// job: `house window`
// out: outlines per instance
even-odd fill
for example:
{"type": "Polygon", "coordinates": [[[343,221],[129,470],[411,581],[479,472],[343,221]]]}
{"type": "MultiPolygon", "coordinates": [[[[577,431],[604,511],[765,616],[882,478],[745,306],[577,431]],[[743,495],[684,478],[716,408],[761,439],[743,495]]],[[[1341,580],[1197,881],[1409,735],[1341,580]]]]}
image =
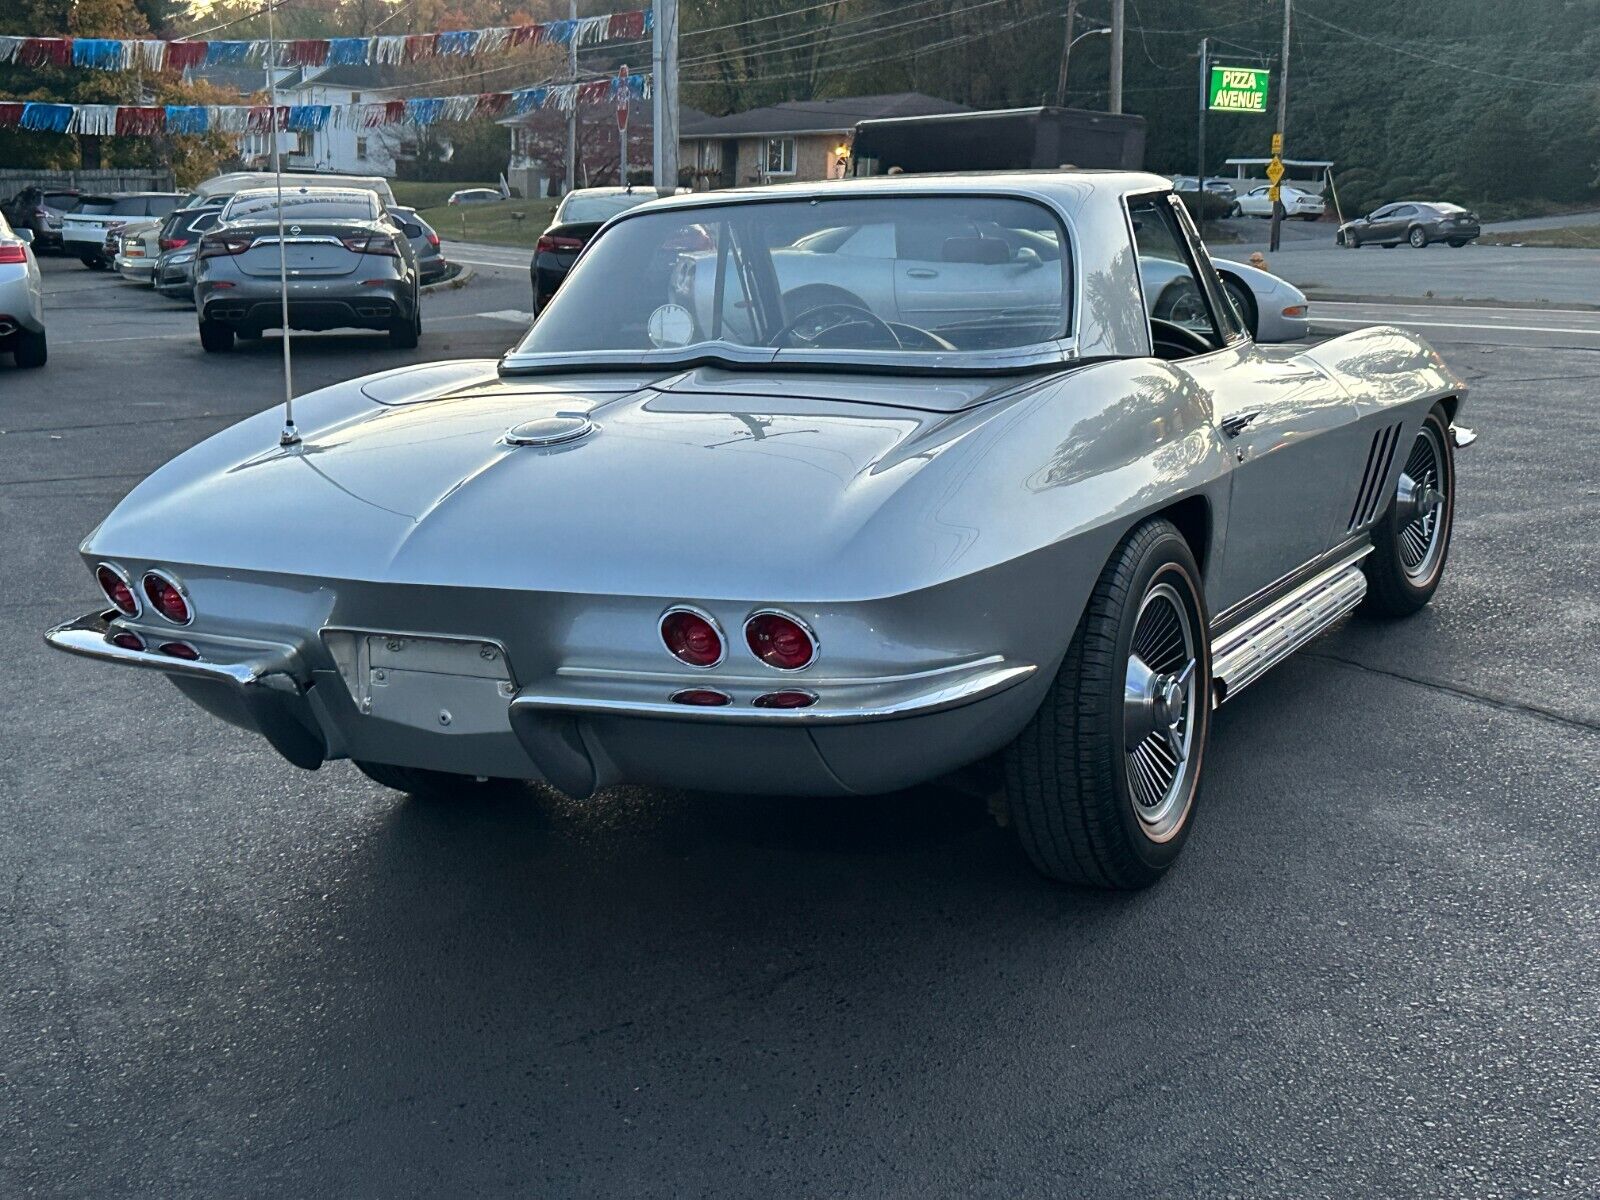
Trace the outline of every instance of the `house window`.
{"type": "Polygon", "coordinates": [[[358,91],[352,91],[350,95],[350,103],[359,103],[361,100],[361,93],[358,91]]]}
{"type": "Polygon", "coordinates": [[[696,166],[698,170],[706,172],[715,172],[721,169],[721,144],[714,141],[701,141],[696,144],[696,166]]]}
{"type": "Polygon", "coordinates": [[[795,174],[796,144],[794,138],[769,138],[766,144],[766,174],[770,176],[785,176],[795,174]]]}
{"type": "Polygon", "coordinates": [[[366,160],[368,156],[368,139],[365,137],[356,137],[356,157],[360,160],[366,160]]]}

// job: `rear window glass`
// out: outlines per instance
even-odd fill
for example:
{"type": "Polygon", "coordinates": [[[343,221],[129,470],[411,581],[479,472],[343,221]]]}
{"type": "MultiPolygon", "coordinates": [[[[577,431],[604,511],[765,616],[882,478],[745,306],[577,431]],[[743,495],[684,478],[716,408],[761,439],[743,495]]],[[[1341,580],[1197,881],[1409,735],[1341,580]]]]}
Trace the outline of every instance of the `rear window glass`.
{"type": "Polygon", "coordinates": [[[60,193],[46,192],[43,197],[43,202],[46,206],[58,208],[69,208],[79,199],[75,193],[60,193]]]}
{"type": "Polygon", "coordinates": [[[107,214],[112,212],[117,201],[109,198],[88,198],[80,201],[72,211],[85,214],[107,214]]]}
{"type": "Polygon", "coordinates": [[[654,191],[643,191],[635,194],[602,195],[589,197],[574,196],[564,202],[557,217],[559,223],[600,223],[621,212],[629,210],[655,198],[654,191]]]}
{"type": "Polygon", "coordinates": [[[147,215],[148,207],[148,200],[144,197],[126,197],[115,201],[109,211],[113,215],[147,215]]]}
{"type": "MultiPolygon", "coordinates": [[[[285,217],[295,219],[346,220],[371,220],[377,215],[376,199],[369,193],[292,192],[285,188],[282,207],[285,217]]],[[[275,217],[278,211],[277,195],[236,195],[224,210],[223,220],[230,222],[255,218],[275,217]]]]}

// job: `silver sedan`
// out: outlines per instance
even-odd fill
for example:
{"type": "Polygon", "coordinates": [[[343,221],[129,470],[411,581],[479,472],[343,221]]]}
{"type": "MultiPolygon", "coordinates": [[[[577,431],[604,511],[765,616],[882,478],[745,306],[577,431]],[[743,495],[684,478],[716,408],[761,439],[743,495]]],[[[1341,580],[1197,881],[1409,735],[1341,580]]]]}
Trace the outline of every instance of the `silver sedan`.
{"type": "Polygon", "coordinates": [[[48,357],[40,273],[31,249],[33,234],[28,228],[14,232],[4,217],[0,215],[0,353],[10,352],[19,368],[35,368],[44,366],[48,357]]]}

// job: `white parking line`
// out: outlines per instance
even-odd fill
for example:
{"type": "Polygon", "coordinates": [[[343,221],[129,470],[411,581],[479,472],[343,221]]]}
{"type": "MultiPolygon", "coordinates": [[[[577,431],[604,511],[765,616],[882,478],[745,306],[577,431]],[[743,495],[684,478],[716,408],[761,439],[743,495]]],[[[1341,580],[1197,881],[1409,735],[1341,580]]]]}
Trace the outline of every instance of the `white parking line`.
{"type": "Polygon", "coordinates": [[[470,315],[477,317],[519,324],[529,324],[533,319],[533,313],[521,310],[511,309],[475,313],[470,315]]]}
{"type": "MultiPolygon", "coordinates": [[[[1578,334],[1600,337],[1600,326],[1584,328],[1545,326],[1510,325],[1506,324],[1424,321],[1396,318],[1392,323],[1429,328],[1494,331],[1501,332],[1528,332],[1578,334]]],[[[1386,323],[1384,319],[1369,318],[1365,319],[1321,317],[1314,314],[1309,318],[1313,324],[1329,324],[1363,326],[1386,323]]]]}

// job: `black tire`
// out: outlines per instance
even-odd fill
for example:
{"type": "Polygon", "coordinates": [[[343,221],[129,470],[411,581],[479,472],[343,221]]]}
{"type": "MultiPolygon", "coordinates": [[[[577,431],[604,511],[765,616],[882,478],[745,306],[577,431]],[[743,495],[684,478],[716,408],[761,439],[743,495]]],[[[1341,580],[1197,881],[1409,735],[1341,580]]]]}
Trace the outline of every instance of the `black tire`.
{"type": "Polygon", "coordinates": [[[1242,207],[1236,200],[1230,207],[1226,215],[1228,219],[1236,219],[1242,216],[1242,207]]]}
{"type": "Polygon", "coordinates": [[[1235,277],[1224,273],[1222,277],[1223,288],[1238,311],[1250,335],[1255,338],[1259,325],[1259,314],[1257,305],[1251,290],[1235,277]]]}
{"type": "Polygon", "coordinates": [[[420,305],[415,305],[411,318],[391,325],[388,332],[389,344],[392,349],[414,349],[419,343],[421,330],[420,305]]]}
{"type": "Polygon", "coordinates": [[[1414,249],[1424,249],[1429,243],[1429,238],[1426,230],[1419,226],[1410,228],[1407,237],[1408,242],[1414,249]]]}
{"type": "Polygon", "coordinates": [[[47,336],[44,331],[35,332],[19,328],[12,346],[15,363],[18,368],[32,369],[45,367],[48,358],[47,336]]]}
{"type": "Polygon", "coordinates": [[[108,264],[104,259],[95,255],[80,255],[80,261],[87,269],[98,271],[107,269],[108,264]]]}
{"type": "Polygon", "coordinates": [[[369,778],[383,786],[428,801],[470,801],[510,795],[523,787],[523,781],[499,778],[480,779],[474,776],[424,769],[352,760],[357,769],[369,778]]]}
{"type": "Polygon", "coordinates": [[[1450,239],[1448,245],[1453,248],[1461,248],[1468,244],[1468,239],[1450,239]]]}
{"type": "Polygon", "coordinates": [[[1375,550],[1362,561],[1369,586],[1361,608],[1370,615],[1393,618],[1409,616],[1428,604],[1438,587],[1448,558],[1455,504],[1455,471],[1448,417],[1441,405],[1433,406],[1402,462],[1402,471],[1408,470],[1417,459],[1423,438],[1431,438],[1438,471],[1437,490],[1443,498],[1437,510],[1437,525],[1429,530],[1428,555],[1420,564],[1408,565],[1407,556],[1415,557],[1415,542],[1406,545],[1407,529],[1417,524],[1408,514],[1402,514],[1396,496],[1372,531],[1375,550]]]}
{"type": "Polygon", "coordinates": [[[1125,536],[1102,571],[1057,674],[1036,715],[1003,754],[1007,796],[1020,841],[1034,866],[1051,879],[1071,884],[1112,889],[1137,889],[1155,883],[1178,856],[1193,824],[1211,710],[1211,689],[1208,621],[1199,571],[1186,541],[1170,522],[1152,519],[1125,536]],[[1192,634],[1193,689],[1184,708],[1187,752],[1171,787],[1173,824],[1155,838],[1139,812],[1130,778],[1124,696],[1136,623],[1148,600],[1169,592],[1180,599],[1192,634]]]}
{"type": "Polygon", "coordinates": [[[207,353],[226,353],[232,350],[234,342],[235,332],[232,327],[219,322],[203,319],[199,320],[199,333],[202,346],[207,353]]]}

